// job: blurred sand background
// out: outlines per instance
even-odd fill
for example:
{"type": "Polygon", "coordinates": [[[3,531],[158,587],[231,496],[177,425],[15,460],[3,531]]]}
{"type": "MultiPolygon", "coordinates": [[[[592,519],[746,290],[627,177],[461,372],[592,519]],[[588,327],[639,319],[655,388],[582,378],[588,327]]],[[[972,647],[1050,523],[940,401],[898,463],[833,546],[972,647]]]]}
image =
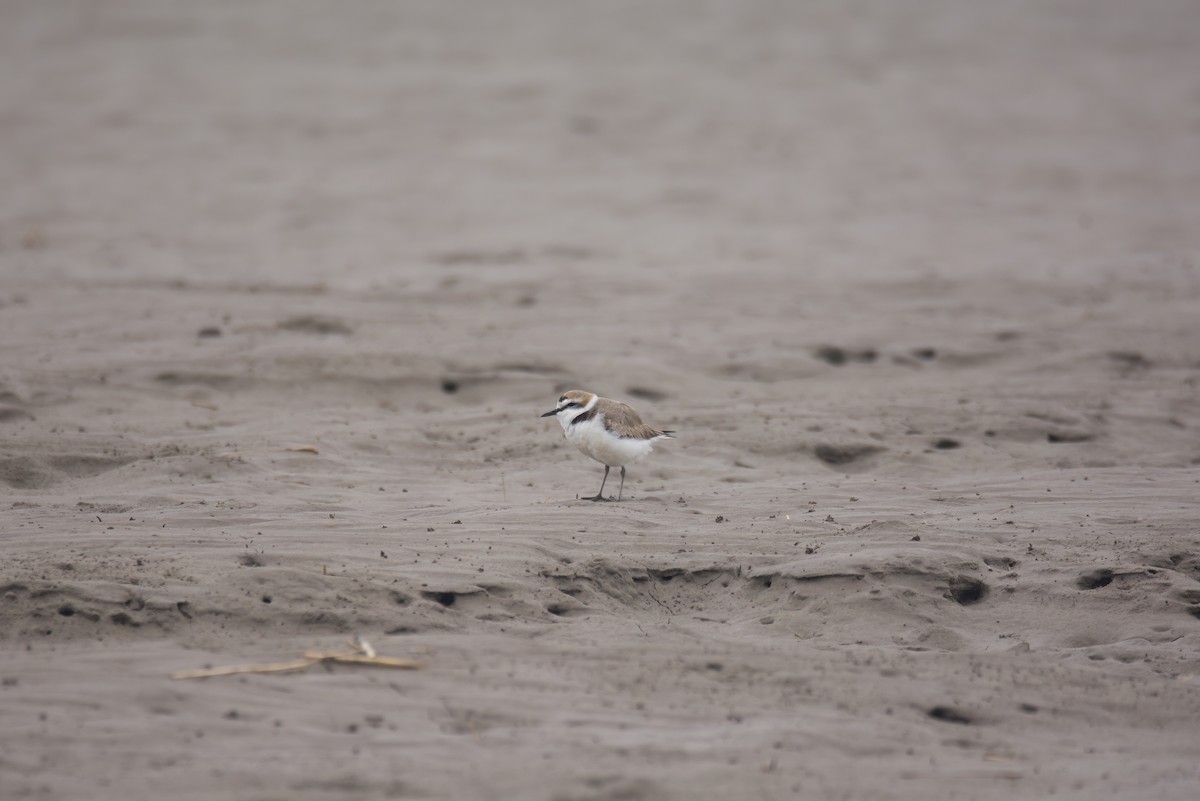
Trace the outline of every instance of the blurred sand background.
{"type": "Polygon", "coordinates": [[[1190,0],[591,2],[5,0],[0,34],[0,793],[6,799],[1011,799],[1196,799],[1200,790],[1200,8],[1190,0]],[[679,437],[631,468],[623,504],[589,504],[602,474],[539,415],[568,387],[626,400],[679,437]],[[337,666],[299,674],[170,681],[171,670],[290,658],[361,634],[385,654],[422,659],[420,672],[337,666]]]}

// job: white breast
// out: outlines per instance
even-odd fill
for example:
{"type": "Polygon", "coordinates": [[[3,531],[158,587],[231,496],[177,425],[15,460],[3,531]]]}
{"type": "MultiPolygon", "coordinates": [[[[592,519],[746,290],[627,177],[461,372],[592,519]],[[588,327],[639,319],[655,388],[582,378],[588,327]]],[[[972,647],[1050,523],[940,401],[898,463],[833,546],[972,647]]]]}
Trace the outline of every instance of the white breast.
{"type": "Polygon", "coordinates": [[[586,455],[608,466],[620,466],[628,464],[650,453],[657,438],[650,440],[619,438],[604,428],[602,416],[598,415],[590,420],[573,425],[560,418],[566,438],[586,455]]]}

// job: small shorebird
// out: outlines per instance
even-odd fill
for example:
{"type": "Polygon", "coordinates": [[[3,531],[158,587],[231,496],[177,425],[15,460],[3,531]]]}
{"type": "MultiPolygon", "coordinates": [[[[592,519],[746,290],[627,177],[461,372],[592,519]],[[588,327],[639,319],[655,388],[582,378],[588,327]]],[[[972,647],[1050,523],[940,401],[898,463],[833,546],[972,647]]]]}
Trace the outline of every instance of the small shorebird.
{"type": "Polygon", "coordinates": [[[611,466],[621,466],[621,481],[617,501],[621,500],[626,469],[625,465],[648,454],[657,440],[673,437],[674,431],[657,430],[645,424],[635,409],[624,403],[579,390],[571,390],[561,395],[555,409],[540,415],[544,417],[556,416],[562,427],[565,437],[586,455],[605,465],[605,471],[600,490],[597,495],[585,500],[606,501],[602,494],[611,466]]]}

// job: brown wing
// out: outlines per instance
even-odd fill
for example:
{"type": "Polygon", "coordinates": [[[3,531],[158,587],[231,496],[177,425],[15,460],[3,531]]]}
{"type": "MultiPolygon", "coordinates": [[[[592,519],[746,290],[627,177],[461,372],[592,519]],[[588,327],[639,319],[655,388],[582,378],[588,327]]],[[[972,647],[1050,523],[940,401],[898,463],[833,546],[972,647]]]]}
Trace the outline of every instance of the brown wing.
{"type": "Polygon", "coordinates": [[[604,399],[597,404],[597,409],[603,416],[605,427],[618,436],[636,439],[648,439],[671,434],[653,428],[643,422],[635,409],[625,403],[604,399]]]}

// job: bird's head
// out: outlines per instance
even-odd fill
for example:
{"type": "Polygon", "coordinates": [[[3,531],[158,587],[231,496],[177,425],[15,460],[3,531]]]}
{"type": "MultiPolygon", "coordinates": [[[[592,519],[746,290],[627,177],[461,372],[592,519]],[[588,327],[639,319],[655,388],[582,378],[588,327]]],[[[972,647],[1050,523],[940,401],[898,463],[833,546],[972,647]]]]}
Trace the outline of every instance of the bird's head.
{"type": "Polygon", "coordinates": [[[597,397],[592,393],[580,390],[570,390],[561,395],[555,408],[541,415],[543,417],[555,416],[565,411],[583,410],[589,407],[597,397]]]}

